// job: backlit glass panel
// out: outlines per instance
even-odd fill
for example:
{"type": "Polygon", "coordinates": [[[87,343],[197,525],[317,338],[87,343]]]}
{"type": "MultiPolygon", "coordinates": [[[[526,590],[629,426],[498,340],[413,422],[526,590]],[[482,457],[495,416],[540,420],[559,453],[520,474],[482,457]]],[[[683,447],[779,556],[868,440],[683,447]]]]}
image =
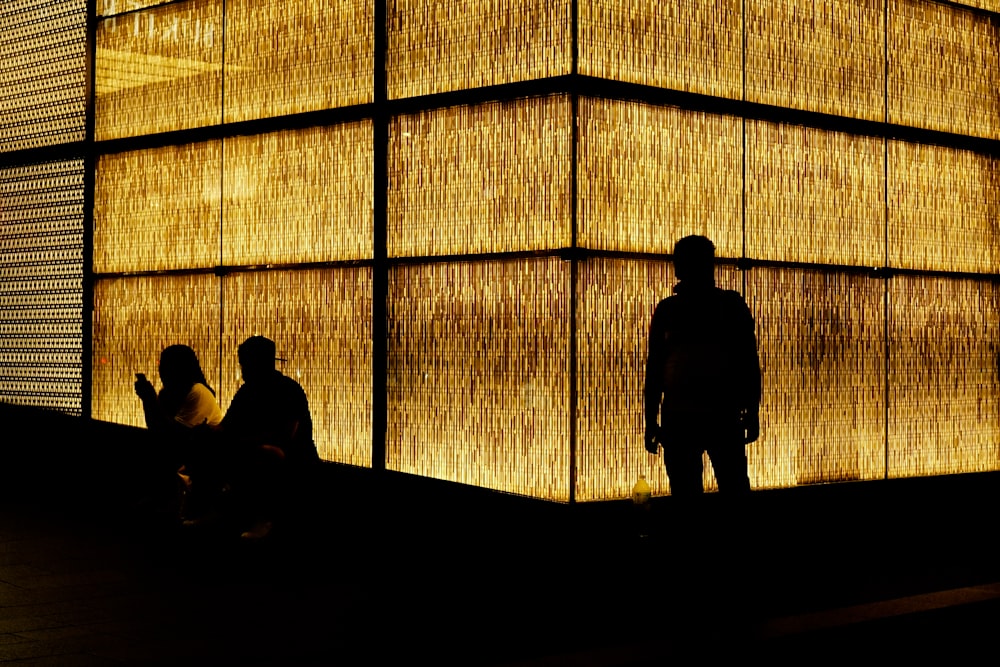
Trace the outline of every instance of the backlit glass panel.
{"type": "Polygon", "coordinates": [[[570,73],[571,65],[571,0],[448,0],[387,0],[387,86],[389,99],[410,97],[542,78],[570,73]]]}
{"type": "Polygon", "coordinates": [[[95,69],[95,139],[101,140],[135,136],[214,125],[222,121],[222,0],[191,0],[101,20],[98,24],[95,69]]]}
{"type": "Polygon", "coordinates": [[[388,215],[388,249],[389,257],[538,250],[565,247],[571,243],[571,108],[569,99],[561,96],[529,99],[471,107],[461,106],[394,118],[390,127],[388,215]]]}
{"type": "Polygon", "coordinates": [[[738,257],[742,254],[742,157],[741,122],[735,118],[630,102],[581,98],[580,103],[580,137],[578,151],[578,245],[592,249],[670,253],[676,240],[690,233],[712,237],[719,256],[738,257]]]}
{"type": "Polygon", "coordinates": [[[884,116],[884,87],[885,57],[883,0],[747,0],[746,97],[749,101],[871,120],[882,120],[884,116]]]}
{"type": "Polygon", "coordinates": [[[742,9],[740,0],[678,0],[670,3],[657,0],[582,0],[579,4],[579,72],[584,75],[737,99],[742,98],[742,9]]]}
{"type": "Polygon", "coordinates": [[[284,0],[280,2],[261,2],[257,0],[226,0],[225,81],[225,119],[231,122],[319,110],[369,102],[373,99],[372,76],[374,65],[373,0],[284,0]]]}
{"type": "Polygon", "coordinates": [[[883,140],[815,129],[757,121],[747,121],[747,179],[746,183],[747,255],[757,259],[880,267],[885,261],[885,161],[883,140]]]}
{"type": "Polygon", "coordinates": [[[84,167],[81,160],[66,161],[0,168],[0,402],[53,409],[77,415],[81,413],[82,392],[84,167]]]}
{"type": "Polygon", "coordinates": [[[757,325],[758,346],[763,376],[760,441],[747,447],[753,488],[781,487],[821,482],[875,479],[884,477],[885,400],[883,281],[863,275],[804,270],[755,267],[747,275],[747,298],[757,325]]]}
{"type": "Polygon", "coordinates": [[[97,16],[111,16],[117,14],[148,8],[178,1],[176,0],[95,0],[96,10],[97,16]]]}
{"type": "Polygon", "coordinates": [[[216,392],[220,391],[219,336],[220,307],[218,279],[210,274],[125,277],[97,280],[94,285],[92,412],[94,419],[145,427],[142,405],[134,391],[135,373],[144,373],[158,390],[162,387],[158,373],[159,354],[167,345],[182,344],[190,346],[196,353],[209,383],[216,392]]]}
{"type": "Polygon", "coordinates": [[[94,270],[98,273],[161,270],[207,267],[218,265],[221,188],[221,142],[215,141],[101,156],[95,176],[94,229],[94,270]]]}
{"type": "Polygon", "coordinates": [[[995,283],[924,276],[897,276],[890,281],[889,402],[889,476],[902,477],[1000,470],[1000,405],[998,367],[1000,348],[1000,288],[995,283]]]}
{"type": "Polygon", "coordinates": [[[278,355],[287,361],[278,363],[278,370],[300,383],[308,398],[318,452],[323,459],[360,466],[370,466],[372,454],[372,270],[366,266],[334,269],[233,273],[224,278],[225,313],[222,338],[224,376],[222,394],[227,407],[241,381],[237,353],[238,345],[251,335],[264,335],[275,341],[278,355]]]}
{"type": "Polygon", "coordinates": [[[225,140],[223,225],[224,263],[229,265],[284,264],[367,258],[372,257],[373,217],[373,158],[371,121],[343,125],[284,131],[261,135],[233,137],[225,140]]]}
{"type": "Polygon", "coordinates": [[[1000,265],[1000,161],[982,154],[937,146],[895,142],[889,142],[889,261],[891,266],[903,268],[996,273],[1000,265]]]}
{"type": "Polygon", "coordinates": [[[889,67],[888,72],[889,122],[988,138],[1000,138],[1000,97],[996,94],[1000,77],[1000,21],[977,12],[942,3],[907,0],[889,0],[890,13],[888,40],[889,67]]]}
{"type": "Polygon", "coordinates": [[[52,0],[43,3],[36,0],[4,0],[0,15],[0,151],[7,152],[83,140],[85,136],[86,76],[86,0],[52,0]]]}
{"type": "Polygon", "coordinates": [[[388,304],[388,398],[387,469],[553,500],[568,500],[570,455],[569,422],[569,313],[570,265],[555,258],[537,260],[448,263],[395,267],[390,273],[388,304]]]}

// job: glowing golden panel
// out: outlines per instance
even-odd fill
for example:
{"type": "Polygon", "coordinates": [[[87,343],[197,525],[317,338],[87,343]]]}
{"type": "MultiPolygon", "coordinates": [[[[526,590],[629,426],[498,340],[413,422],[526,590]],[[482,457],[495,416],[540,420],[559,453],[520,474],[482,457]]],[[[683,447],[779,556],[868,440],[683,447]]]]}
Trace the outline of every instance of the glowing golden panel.
{"type": "Polygon", "coordinates": [[[95,64],[95,139],[101,140],[142,135],[214,125],[222,121],[222,0],[192,0],[101,20],[97,27],[97,48],[95,64]]]}
{"type": "Polygon", "coordinates": [[[997,342],[1000,338],[1000,289],[995,283],[922,276],[896,276],[890,283],[889,402],[889,476],[904,477],[1000,470],[1000,405],[997,342]]]}
{"type": "Polygon", "coordinates": [[[97,16],[111,16],[116,14],[134,11],[139,9],[143,9],[165,4],[176,0],[96,0],[96,12],[97,16]]]}
{"type": "Polygon", "coordinates": [[[782,2],[767,0],[747,0],[746,99],[755,102],[872,120],[882,120],[884,116],[884,76],[885,72],[884,19],[884,0],[786,0],[782,2]]]}
{"type": "Polygon", "coordinates": [[[82,160],[65,161],[0,168],[0,402],[54,409],[77,415],[81,413],[82,392],[84,183],[84,166],[82,160]]]}
{"type": "MultiPolygon", "coordinates": [[[[628,498],[639,475],[644,474],[655,495],[667,494],[669,487],[662,459],[648,454],[643,445],[644,423],[643,390],[650,320],[657,302],[671,295],[675,282],[672,265],[666,262],[592,258],[579,265],[577,296],[577,450],[576,499],[582,501],[628,498]]],[[[740,289],[742,275],[732,267],[717,267],[717,285],[729,289],[740,289]]],[[[706,459],[703,480],[707,489],[715,489],[714,475],[706,459]]]]}
{"type": "Polygon", "coordinates": [[[883,282],[864,275],[756,267],[747,274],[747,299],[756,322],[763,381],[760,440],[747,448],[754,488],[784,487],[811,483],[883,478],[884,474],[885,394],[883,282]]]}
{"type": "Polygon", "coordinates": [[[360,466],[370,466],[372,454],[372,269],[352,267],[320,270],[274,271],[230,274],[223,279],[225,311],[222,341],[224,377],[220,394],[226,407],[241,382],[237,356],[238,345],[250,335],[264,335],[276,341],[278,355],[288,361],[279,363],[279,370],[300,383],[308,397],[317,448],[322,459],[360,466]]]}
{"type": "Polygon", "coordinates": [[[889,68],[888,72],[889,122],[989,138],[1000,138],[1000,97],[996,93],[1000,78],[1000,23],[994,18],[947,4],[912,0],[889,0],[890,15],[888,41],[889,68]]]}
{"type": "Polygon", "coordinates": [[[735,118],[629,102],[582,98],[579,105],[578,188],[578,245],[592,249],[670,253],[676,240],[687,234],[702,234],[714,239],[719,256],[738,257],[742,255],[742,157],[741,122],[735,118]]]}
{"type": "Polygon", "coordinates": [[[981,154],[949,148],[892,141],[889,145],[889,215],[888,226],[890,266],[916,269],[996,273],[1000,264],[1000,161],[981,154]]]}
{"type": "Polygon", "coordinates": [[[568,500],[570,452],[569,425],[569,313],[570,265],[555,258],[506,262],[450,263],[396,267],[391,271],[388,300],[389,322],[387,469],[553,500],[568,500]]]}
{"type": "Polygon", "coordinates": [[[683,0],[667,3],[656,0],[587,0],[579,3],[579,72],[584,75],[738,99],[742,96],[742,21],[740,0],[683,0]]]}
{"type": "Polygon", "coordinates": [[[387,85],[389,98],[394,99],[536,79],[570,73],[571,64],[571,0],[435,0],[388,0],[387,5],[387,85]]]}
{"type": "Polygon", "coordinates": [[[373,238],[373,158],[371,121],[226,139],[224,145],[223,262],[230,265],[284,264],[371,258],[373,238]]]}
{"type": "Polygon", "coordinates": [[[885,261],[885,166],[884,140],[794,126],[755,121],[747,121],[746,233],[747,255],[756,259],[880,267],[885,261]]]}
{"type": "Polygon", "coordinates": [[[372,74],[374,66],[373,0],[284,0],[280,3],[255,0],[226,0],[225,81],[225,120],[231,122],[277,116],[365,103],[373,100],[372,74]]]}
{"type": "Polygon", "coordinates": [[[158,363],[161,350],[171,344],[188,344],[197,354],[208,381],[216,391],[220,391],[219,338],[220,307],[218,279],[209,273],[200,275],[129,277],[97,280],[94,284],[92,410],[94,419],[138,426],[145,426],[141,404],[133,389],[136,373],[144,373],[159,389],[158,363]]]}
{"type": "Polygon", "coordinates": [[[221,141],[175,146],[102,156],[97,164],[95,182],[93,266],[96,273],[161,270],[209,267],[218,265],[221,188],[221,141]]]}
{"type": "Polygon", "coordinates": [[[390,257],[538,250],[565,247],[571,243],[571,105],[566,96],[527,99],[472,107],[454,107],[394,118],[390,126],[388,217],[388,252],[390,257]]]}
{"type": "Polygon", "coordinates": [[[86,77],[86,0],[53,0],[44,4],[36,1],[6,0],[0,14],[0,95],[0,151],[15,151],[84,140],[85,135],[86,77]]]}

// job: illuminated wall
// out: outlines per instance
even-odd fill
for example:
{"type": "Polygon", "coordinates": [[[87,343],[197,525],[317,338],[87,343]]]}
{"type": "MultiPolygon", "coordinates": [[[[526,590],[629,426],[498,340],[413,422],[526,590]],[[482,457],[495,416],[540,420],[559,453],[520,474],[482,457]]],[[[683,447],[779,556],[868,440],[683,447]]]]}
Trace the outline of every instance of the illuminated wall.
{"type": "Polygon", "coordinates": [[[661,494],[670,490],[661,464],[642,449],[641,391],[649,316],[674,283],[669,254],[677,238],[697,232],[715,240],[721,260],[718,283],[743,292],[755,318],[764,378],[761,440],[747,451],[754,488],[1000,469],[1000,7],[995,0],[557,0],[290,0],[281,4],[234,0],[96,0],[92,43],[88,43],[86,0],[14,0],[0,11],[0,91],[0,398],[136,425],[143,419],[131,387],[135,371],[155,377],[157,353],[170,342],[194,346],[225,408],[240,383],[235,348],[248,334],[268,334],[309,396],[322,458],[565,502],[625,498],[639,473],[661,494]]]}

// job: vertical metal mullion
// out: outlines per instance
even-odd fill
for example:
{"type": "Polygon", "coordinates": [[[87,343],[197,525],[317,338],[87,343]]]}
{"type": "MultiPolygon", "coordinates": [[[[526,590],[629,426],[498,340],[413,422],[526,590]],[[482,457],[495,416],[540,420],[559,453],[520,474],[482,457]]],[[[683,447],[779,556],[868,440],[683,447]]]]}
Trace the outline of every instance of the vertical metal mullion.
{"type": "Polygon", "coordinates": [[[387,96],[387,19],[386,2],[375,2],[373,28],[374,36],[373,95],[373,207],[372,318],[372,469],[378,471],[386,470],[388,410],[388,340],[387,303],[389,282],[387,256],[389,115],[387,96]]]}
{"type": "Polygon", "coordinates": [[[577,292],[579,263],[583,256],[577,253],[578,243],[578,170],[579,114],[578,76],[579,66],[579,0],[571,0],[571,101],[570,120],[571,126],[570,177],[570,222],[571,240],[569,294],[569,400],[569,493],[568,497],[570,505],[576,502],[578,432],[577,425],[579,392],[577,387],[578,377],[578,359],[577,292]]]}
{"type": "Polygon", "coordinates": [[[93,319],[94,297],[93,251],[94,215],[96,167],[95,129],[96,125],[95,111],[96,89],[94,80],[96,49],[96,31],[97,25],[96,0],[86,0],[86,21],[85,107],[83,226],[82,306],[81,367],[81,417],[90,420],[93,414],[92,398],[93,392],[93,319]]]}

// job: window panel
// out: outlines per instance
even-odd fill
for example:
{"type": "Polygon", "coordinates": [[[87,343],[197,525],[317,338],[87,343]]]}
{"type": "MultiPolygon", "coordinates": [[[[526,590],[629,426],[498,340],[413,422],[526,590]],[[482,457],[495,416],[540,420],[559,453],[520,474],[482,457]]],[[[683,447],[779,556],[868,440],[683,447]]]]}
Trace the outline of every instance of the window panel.
{"type": "Polygon", "coordinates": [[[579,3],[579,70],[581,74],[615,80],[737,99],[742,97],[742,12],[740,0],[682,0],[666,3],[655,0],[586,0],[579,3]]]}
{"type": "Polygon", "coordinates": [[[222,340],[224,377],[221,394],[227,407],[241,382],[237,353],[238,345],[251,335],[265,335],[276,342],[278,356],[288,360],[277,365],[280,371],[300,383],[308,398],[317,448],[322,459],[359,466],[370,466],[372,458],[372,273],[366,266],[334,269],[233,273],[224,278],[225,313],[222,340]]]}
{"type": "Polygon", "coordinates": [[[552,258],[504,262],[497,261],[398,266],[391,270],[388,300],[388,398],[387,469],[552,500],[568,501],[570,449],[569,428],[569,264],[552,258]]]}
{"type": "Polygon", "coordinates": [[[894,142],[889,142],[889,264],[899,268],[996,273],[1000,262],[1000,161],[981,154],[937,146],[894,142]]]}
{"type": "Polygon", "coordinates": [[[784,487],[811,483],[883,478],[884,474],[885,400],[883,282],[865,275],[756,267],[747,274],[747,299],[756,322],[759,353],[763,375],[760,440],[747,448],[753,488],[784,487]]]}
{"type": "Polygon", "coordinates": [[[5,0],[0,16],[0,115],[0,151],[15,151],[84,140],[85,136],[86,76],[86,0],[54,0],[44,3],[33,0],[5,0]]]}
{"type": "Polygon", "coordinates": [[[373,158],[371,121],[364,121],[345,125],[285,131],[262,135],[240,136],[225,140],[223,231],[224,263],[231,265],[284,264],[371,258],[373,250],[373,158]]]}
{"type": "Polygon", "coordinates": [[[394,99],[488,86],[569,74],[571,66],[571,0],[431,0],[388,0],[387,5],[387,86],[389,99],[394,99]]]}
{"type": "Polygon", "coordinates": [[[746,184],[747,254],[757,259],[880,267],[885,262],[885,173],[883,140],[801,127],[756,121],[747,121],[747,180],[746,184]]]}
{"type": "Polygon", "coordinates": [[[1000,79],[1000,20],[944,3],[909,0],[889,0],[888,66],[889,122],[988,138],[1000,138],[1000,98],[997,94],[997,83],[1000,79]]]}
{"type": "Polygon", "coordinates": [[[82,159],[0,168],[0,402],[53,409],[79,415],[82,409],[82,394],[84,167],[82,159]]]}
{"type": "Polygon", "coordinates": [[[122,277],[97,280],[94,285],[92,411],[94,419],[145,427],[142,405],[133,388],[136,373],[143,373],[159,389],[158,365],[160,352],[170,344],[189,345],[197,354],[208,381],[216,392],[220,392],[219,335],[220,308],[218,279],[211,274],[122,277]]]}
{"type": "Polygon", "coordinates": [[[279,3],[263,3],[256,0],[226,0],[225,81],[225,122],[232,122],[326,109],[373,101],[372,74],[374,66],[373,0],[285,0],[279,3]]]}
{"type": "Polygon", "coordinates": [[[742,159],[741,122],[735,118],[629,102],[584,98],[580,100],[580,138],[578,151],[579,245],[591,249],[670,253],[676,240],[690,233],[712,237],[719,256],[738,257],[742,254],[742,159]]]}
{"type": "Polygon", "coordinates": [[[779,3],[768,0],[747,0],[746,98],[753,102],[872,120],[883,120],[885,107],[884,80],[885,65],[884,20],[884,0],[785,0],[779,3]]]}
{"type": "Polygon", "coordinates": [[[202,127],[219,123],[222,119],[222,0],[192,0],[101,20],[97,25],[95,71],[95,139],[102,140],[202,127]]]}
{"type": "Polygon", "coordinates": [[[559,96],[441,109],[392,119],[390,129],[388,216],[388,252],[390,257],[541,250],[570,246],[571,182],[571,107],[568,97],[559,96]]]}
{"type": "Polygon", "coordinates": [[[219,251],[221,141],[175,146],[101,156],[96,169],[95,184],[93,265],[96,273],[202,268],[218,265],[219,251]]]}
{"type": "Polygon", "coordinates": [[[1000,403],[998,370],[1000,331],[1000,289],[995,283],[924,276],[895,276],[890,283],[889,416],[888,447],[889,477],[902,477],[1000,470],[1000,403]]]}

